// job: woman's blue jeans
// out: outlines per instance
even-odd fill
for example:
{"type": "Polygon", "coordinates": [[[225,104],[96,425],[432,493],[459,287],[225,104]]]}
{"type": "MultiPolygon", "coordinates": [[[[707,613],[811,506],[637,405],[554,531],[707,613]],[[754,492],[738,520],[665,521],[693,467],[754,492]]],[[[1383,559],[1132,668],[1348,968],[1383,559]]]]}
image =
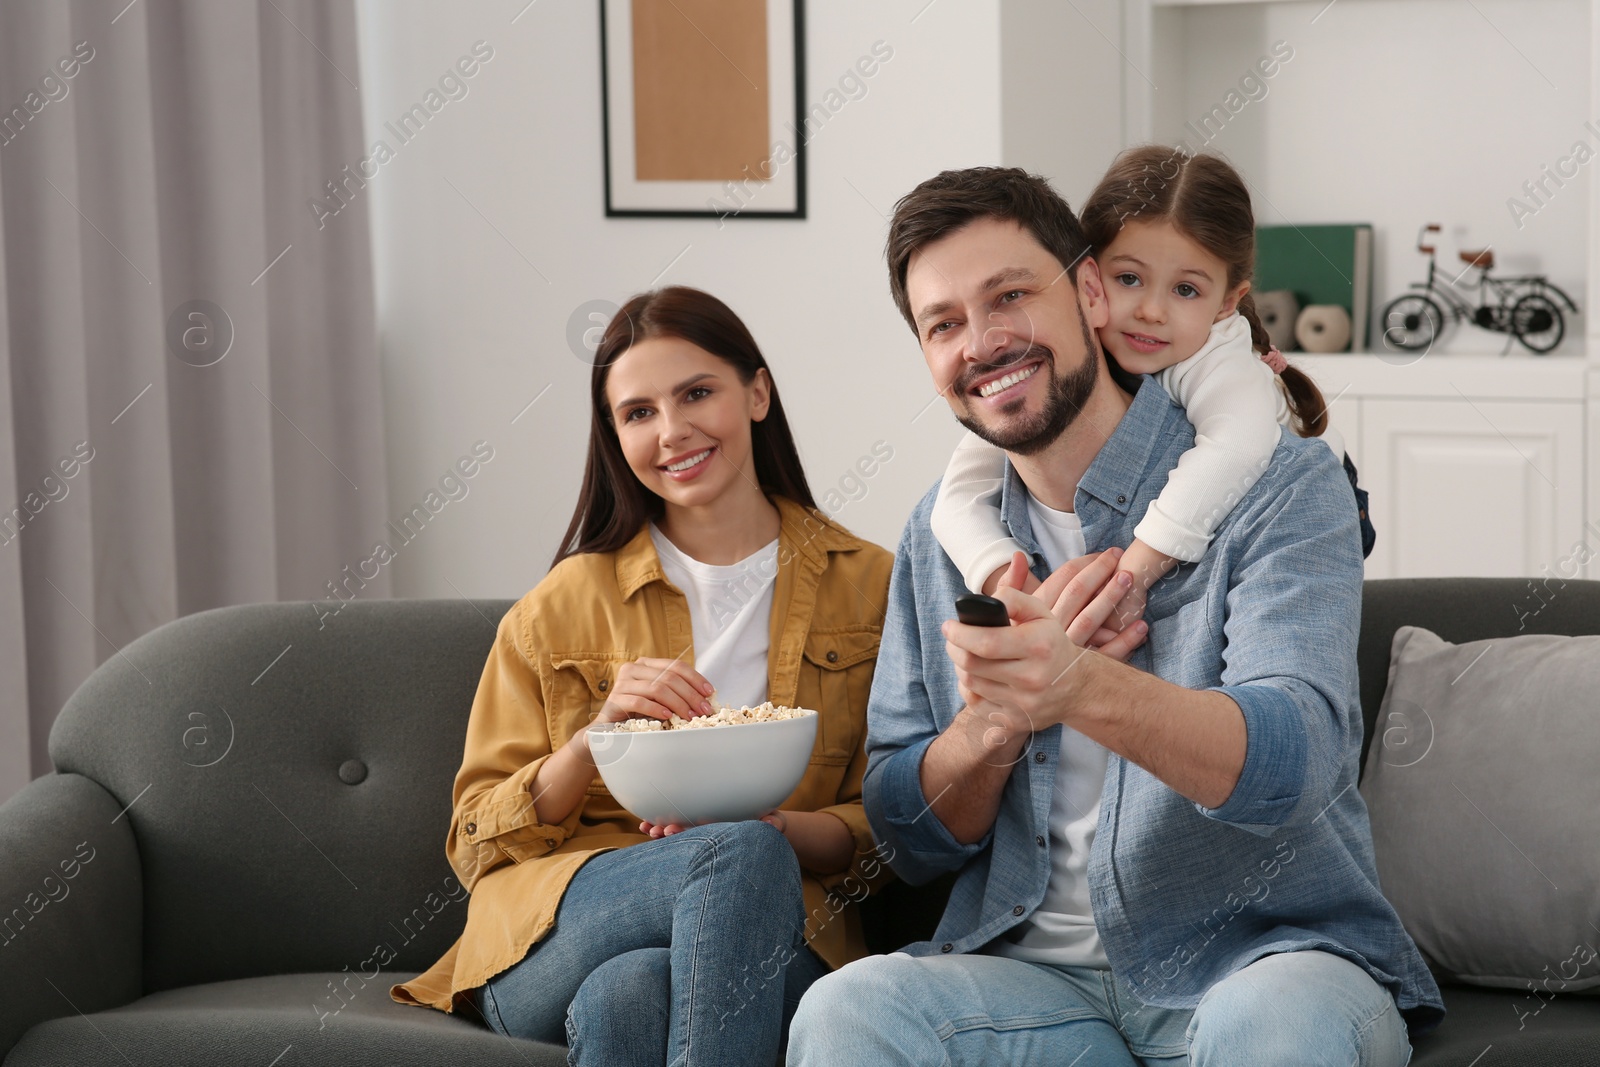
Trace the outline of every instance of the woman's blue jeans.
{"type": "Polygon", "coordinates": [[[616,1065],[666,1064],[672,1067],[771,1064],[778,1058],[787,1025],[803,992],[828,969],[803,942],[804,913],[798,864],[785,836],[764,821],[704,825],[664,838],[596,856],[582,867],[565,892],[553,931],[514,966],[493,978],[480,992],[480,1006],[489,1025],[502,1034],[568,1044],[570,1063],[616,1065]]]}

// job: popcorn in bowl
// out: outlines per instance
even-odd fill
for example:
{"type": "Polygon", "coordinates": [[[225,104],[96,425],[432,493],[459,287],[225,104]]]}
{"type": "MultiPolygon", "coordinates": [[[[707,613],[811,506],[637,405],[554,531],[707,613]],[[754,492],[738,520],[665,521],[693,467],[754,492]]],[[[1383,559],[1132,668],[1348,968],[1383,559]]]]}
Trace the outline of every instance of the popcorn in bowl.
{"type": "Polygon", "coordinates": [[[776,705],[768,701],[754,707],[744,706],[739,708],[723,707],[713,713],[686,719],[673,713],[666,721],[645,717],[631,718],[615,723],[613,729],[618,732],[640,732],[719,727],[781,721],[817,714],[813,710],[776,705]]]}

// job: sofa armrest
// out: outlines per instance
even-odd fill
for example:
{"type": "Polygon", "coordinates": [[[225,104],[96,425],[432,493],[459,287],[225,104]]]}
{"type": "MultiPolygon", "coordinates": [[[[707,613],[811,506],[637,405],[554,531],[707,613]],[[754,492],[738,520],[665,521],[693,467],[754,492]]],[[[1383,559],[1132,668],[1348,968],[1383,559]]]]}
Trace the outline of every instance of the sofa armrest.
{"type": "Polygon", "coordinates": [[[34,781],[0,807],[0,1006],[0,1060],[35,1023],[61,1016],[99,1011],[135,1000],[142,990],[142,885],[140,861],[131,825],[113,796],[93,780],[76,774],[52,774],[34,781]]]}

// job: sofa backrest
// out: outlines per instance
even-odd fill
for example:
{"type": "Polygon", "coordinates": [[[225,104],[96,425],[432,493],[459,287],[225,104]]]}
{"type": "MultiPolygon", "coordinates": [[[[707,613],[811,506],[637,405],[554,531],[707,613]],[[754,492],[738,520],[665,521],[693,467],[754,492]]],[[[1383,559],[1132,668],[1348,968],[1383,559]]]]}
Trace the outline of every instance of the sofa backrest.
{"type": "Polygon", "coordinates": [[[1421,626],[1454,643],[1529,634],[1585,635],[1600,633],[1600,581],[1554,578],[1454,578],[1373,580],[1365,583],[1358,657],[1361,699],[1365,726],[1362,755],[1363,768],[1374,735],[1381,732],[1376,721],[1387,684],[1393,634],[1403,625],[1421,626]]]}
{"type": "MultiPolygon", "coordinates": [[[[498,622],[513,601],[358,601],[325,618],[307,603],[249,605],[189,615],[146,635],[106,661],[69,700],[52,730],[49,749],[58,770],[86,775],[116,796],[137,837],[144,878],[145,992],[200,982],[296,971],[424,970],[451,944],[465,923],[465,895],[444,858],[443,846],[471,702],[498,622]]],[[[1420,624],[1455,642],[1526,633],[1600,633],[1600,582],[1511,579],[1421,579],[1367,582],[1359,654],[1366,736],[1371,739],[1387,678],[1390,642],[1399,625],[1420,624]]],[[[897,885],[867,910],[875,949],[928,937],[948,892],[948,879],[920,890],[897,885]]]]}
{"type": "MultiPolygon", "coordinates": [[[[1572,635],[1600,633],[1600,580],[1443,578],[1375,580],[1364,583],[1362,620],[1358,651],[1360,689],[1365,727],[1362,754],[1363,767],[1386,686],[1394,631],[1406,624],[1426,627],[1453,643],[1533,632],[1572,635]]],[[[904,944],[932,937],[955,879],[949,874],[918,888],[895,882],[864,904],[868,942],[874,951],[886,952],[904,944]]]]}
{"type": "Polygon", "coordinates": [[[137,840],[144,877],[145,992],[229,978],[301,971],[370,971],[392,953],[385,970],[422,971],[450,946],[466,922],[465,896],[442,851],[470,707],[498,622],[512,601],[358,601],[325,618],[309,603],[247,605],[190,615],[147,634],[108,659],[69,700],[51,732],[50,753],[57,767],[101,782],[124,806],[137,840]]]}

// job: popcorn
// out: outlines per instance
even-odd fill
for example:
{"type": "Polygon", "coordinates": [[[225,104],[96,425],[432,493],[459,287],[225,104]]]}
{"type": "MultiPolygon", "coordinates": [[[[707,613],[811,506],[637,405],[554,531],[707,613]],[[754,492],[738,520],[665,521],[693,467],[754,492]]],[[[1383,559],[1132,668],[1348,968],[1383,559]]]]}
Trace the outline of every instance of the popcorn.
{"type": "Polygon", "coordinates": [[[644,717],[629,718],[615,724],[614,729],[620,732],[646,732],[677,729],[688,729],[743,725],[792,719],[816,713],[812,710],[773,705],[769,700],[755,707],[744,706],[739,708],[723,707],[714,713],[686,719],[672,713],[667,721],[644,717]]]}

